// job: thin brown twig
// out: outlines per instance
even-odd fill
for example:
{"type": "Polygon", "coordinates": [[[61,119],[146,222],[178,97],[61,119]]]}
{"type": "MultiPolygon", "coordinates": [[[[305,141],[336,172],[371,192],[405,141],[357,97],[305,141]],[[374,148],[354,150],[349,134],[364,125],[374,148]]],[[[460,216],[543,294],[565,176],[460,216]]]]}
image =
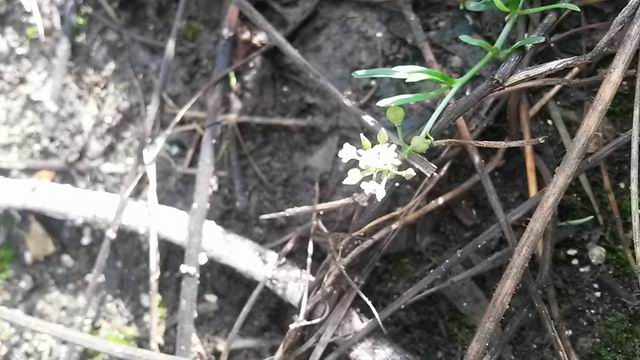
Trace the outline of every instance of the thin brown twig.
{"type": "Polygon", "coordinates": [[[465,360],[478,360],[484,355],[488,341],[493,335],[521,278],[534,249],[578,167],[596,130],[600,127],[601,122],[624,76],[625,71],[629,64],[637,48],[640,34],[640,11],[635,17],[612,63],[605,79],[580,127],[571,146],[557,170],[553,179],[539,206],[533,215],[522,237],[485,313],[483,320],[467,350],[465,360]]]}
{"type": "MultiPolygon", "coordinates": [[[[633,115],[632,126],[631,149],[630,182],[631,214],[633,240],[635,252],[635,262],[640,265],[640,214],[639,205],[640,197],[638,193],[638,186],[640,150],[640,77],[636,77],[633,115]]],[[[640,72],[640,59],[637,66],[637,71],[640,72]]],[[[639,60],[640,58],[640,50],[639,52],[639,60]]]]}
{"type": "MultiPolygon", "coordinates": [[[[565,149],[568,149],[571,144],[571,136],[563,120],[560,110],[555,101],[552,100],[547,103],[548,112],[557,130],[565,149]]],[[[596,215],[597,220],[600,225],[604,225],[603,217],[591,186],[586,174],[580,174],[578,179],[592,206],[596,215]]]]}
{"type": "MultiPolygon", "coordinates": [[[[560,85],[574,87],[584,87],[594,85],[600,85],[606,74],[599,74],[592,76],[579,79],[549,78],[536,79],[498,88],[487,97],[489,98],[500,97],[511,93],[520,90],[539,87],[553,86],[560,85]]],[[[636,71],[634,70],[629,70],[625,73],[625,77],[635,77],[636,71]]]]}
{"type": "MultiPolygon", "coordinates": [[[[185,249],[184,260],[180,268],[182,275],[179,306],[179,321],[177,326],[176,349],[176,355],[190,357],[191,351],[192,337],[195,333],[194,321],[196,315],[196,303],[198,291],[199,264],[199,257],[202,250],[203,226],[206,219],[209,207],[209,199],[214,186],[214,171],[215,145],[220,133],[220,127],[215,124],[222,103],[223,87],[219,84],[212,89],[207,100],[207,124],[201,142],[198,165],[194,188],[193,203],[189,212],[188,239],[185,249]]],[[[221,72],[229,66],[233,36],[237,23],[239,12],[235,6],[229,4],[221,30],[223,36],[217,47],[215,65],[212,77],[216,77],[221,72]]]]}
{"type": "MultiPolygon", "coordinates": [[[[533,118],[545,105],[550,100],[563,88],[563,84],[558,84],[548,91],[529,109],[528,114],[528,118],[533,118]]],[[[580,72],[580,67],[575,67],[563,78],[569,80],[574,79],[580,72]]]]}
{"type": "MultiPolygon", "coordinates": [[[[529,197],[534,196],[538,190],[534,151],[532,146],[529,145],[524,147],[524,154],[528,191],[529,197]]],[[[529,112],[529,105],[527,97],[523,94],[521,97],[519,104],[519,119],[522,135],[524,140],[528,142],[531,138],[531,132],[529,112]]]]}
{"type": "Polygon", "coordinates": [[[260,220],[277,219],[275,218],[287,217],[306,214],[316,212],[320,212],[336,210],[352,204],[357,204],[366,205],[368,196],[358,193],[349,197],[337,200],[316,204],[318,205],[311,205],[288,208],[280,212],[264,214],[259,217],[260,220]]]}
{"type": "Polygon", "coordinates": [[[453,139],[449,139],[435,140],[432,145],[436,147],[442,146],[457,145],[472,145],[476,147],[493,148],[497,149],[502,148],[508,148],[523,147],[541,144],[546,141],[547,137],[541,137],[537,138],[512,141],[485,141],[473,140],[453,139]]]}

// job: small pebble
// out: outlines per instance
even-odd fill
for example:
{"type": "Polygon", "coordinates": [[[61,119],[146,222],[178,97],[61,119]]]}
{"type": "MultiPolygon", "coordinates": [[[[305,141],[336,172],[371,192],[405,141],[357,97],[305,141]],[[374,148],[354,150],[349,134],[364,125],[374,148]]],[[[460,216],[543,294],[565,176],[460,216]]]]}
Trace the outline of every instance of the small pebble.
{"type": "Polygon", "coordinates": [[[200,265],[205,265],[208,261],[208,257],[206,253],[205,252],[201,252],[200,254],[199,252],[198,260],[200,265]]]}
{"type": "Polygon", "coordinates": [[[589,272],[590,270],[590,266],[587,265],[587,266],[579,268],[579,271],[584,273],[585,272],[589,272]]]}
{"type": "Polygon", "coordinates": [[[601,292],[599,290],[598,292],[594,292],[594,296],[598,298],[602,297],[601,296],[601,292]]]}
{"type": "Polygon", "coordinates": [[[567,255],[573,256],[577,254],[578,252],[578,250],[574,249],[569,249],[566,251],[567,255]]]}
{"type": "Polygon", "coordinates": [[[62,254],[60,257],[60,260],[63,266],[67,268],[71,268],[75,265],[75,261],[74,260],[70,255],[66,254],[62,254]]]}
{"type": "Polygon", "coordinates": [[[579,264],[579,260],[575,258],[573,260],[572,258],[571,264],[573,265],[577,265],[579,264]]]}
{"type": "Polygon", "coordinates": [[[204,300],[210,303],[217,303],[218,299],[218,298],[215,294],[211,293],[207,293],[209,294],[205,294],[203,297],[204,300]]]}
{"type": "Polygon", "coordinates": [[[599,284],[595,283],[592,284],[593,288],[598,289],[599,288],[599,284]]]}
{"type": "Polygon", "coordinates": [[[606,250],[604,247],[594,244],[588,246],[588,255],[591,261],[594,265],[599,265],[604,263],[606,259],[606,250]]]}

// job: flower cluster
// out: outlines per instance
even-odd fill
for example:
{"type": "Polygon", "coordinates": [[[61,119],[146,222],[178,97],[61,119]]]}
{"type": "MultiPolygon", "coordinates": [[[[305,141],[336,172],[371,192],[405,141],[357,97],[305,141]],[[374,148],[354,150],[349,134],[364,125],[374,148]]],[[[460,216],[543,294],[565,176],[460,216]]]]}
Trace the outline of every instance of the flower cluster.
{"type": "Polygon", "coordinates": [[[416,175],[414,169],[410,168],[403,170],[397,169],[401,164],[398,154],[396,144],[388,144],[388,136],[383,128],[377,135],[378,144],[372,146],[371,142],[362,134],[360,134],[362,150],[346,142],[338,153],[338,156],[344,164],[354,159],[358,161],[358,167],[349,170],[342,184],[354,185],[360,182],[360,186],[365,193],[369,195],[375,194],[377,200],[381,201],[387,193],[385,187],[388,180],[396,176],[401,176],[408,180],[416,175]],[[361,181],[370,176],[370,180],[361,181]]]}

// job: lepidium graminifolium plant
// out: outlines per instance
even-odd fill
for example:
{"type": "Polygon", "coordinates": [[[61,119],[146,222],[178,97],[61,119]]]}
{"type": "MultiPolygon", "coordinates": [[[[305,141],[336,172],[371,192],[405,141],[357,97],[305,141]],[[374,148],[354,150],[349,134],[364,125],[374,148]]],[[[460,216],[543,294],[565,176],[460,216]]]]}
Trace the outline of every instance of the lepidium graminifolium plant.
{"type": "Polygon", "coordinates": [[[368,139],[361,133],[361,150],[346,142],[338,155],[345,164],[350,160],[359,160],[359,168],[350,169],[343,184],[354,185],[361,182],[360,187],[368,194],[375,194],[379,202],[385,195],[384,188],[388,179],[394,176],[400,175],[408,179],[415,175],[415,171],[410,168],[401,171],[397,169],[410,152],[425,153],[433,142],[430,132],[445,108],[458,92],[487,65],[496,60],[503,60],[513,52],[545,41],[544,36],[528,36],[515,42],[511,46],[506,45],[509,36],[520,16],[533,14],[555,9],[565,9],[579,12],[580,8],[570,3],[562,2],[531,8],[524,8],[524,0],[466,0],[462,6],[466,10],[480,12],[496,9],[506,14],[504,26],[496,40],[492,43],[485,40],[465,35],[458,36],[461,42],[484,49],[485,55],[461,77],[456,78],[442,71],[415,65],[402,65],[389,68],[378,68],[357,70],[351,75],[355,78],[387,78],[403,80],[407,83],[427,83],[431,88],[423,92],[402,94],[379,100],[375,105],[387,108],[386,113],[387,119],[395,126],[399,140],[397,145],[389,144],[387,135],[378,134],[379,143],[372,147],[368,139]],[[432,100],[442,98],[434,111],[425,122],[419,134],[414,136],[407,142],[403,134],[402,125],[405,115],[403,105],[432,100]],[[370,176],[370,180],[360,182],[370,176]]]}

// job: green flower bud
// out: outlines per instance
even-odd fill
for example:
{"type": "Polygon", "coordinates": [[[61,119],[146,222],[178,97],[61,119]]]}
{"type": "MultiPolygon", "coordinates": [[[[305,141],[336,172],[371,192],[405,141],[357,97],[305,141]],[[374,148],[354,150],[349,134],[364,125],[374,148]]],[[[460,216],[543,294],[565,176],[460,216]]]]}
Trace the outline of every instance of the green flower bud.
{"type": "Polygon", "coordinates": [[[418,153],[424,153],[430,146],[432,142],[432,141],[423,137],[419,136],[414,136],[411,140],[409,148],[411,150],[418,153]]]}
{"type": "Polygon", "coordinates": [[[379,144],[386,144],[388,141],[389,140],[388,135],[385,129],[383,128],[381,128],[377,134],[377,140],[379,144]]]}
{"type": "Polygon", "coordinates": [[[391,123],[396,126],[398,126],[402,124],[404,120],[405,116],[405,112],[403,108],[399,106],[392,106],[386,109],[386,116],[391,123]]]}
{"type": "Polygon", "coordinates": [[[371,149],[372,148],[372,144],[370,141],[364,134],[360,133],[360,137],[362,148],[365,150],[371,149]]]}

